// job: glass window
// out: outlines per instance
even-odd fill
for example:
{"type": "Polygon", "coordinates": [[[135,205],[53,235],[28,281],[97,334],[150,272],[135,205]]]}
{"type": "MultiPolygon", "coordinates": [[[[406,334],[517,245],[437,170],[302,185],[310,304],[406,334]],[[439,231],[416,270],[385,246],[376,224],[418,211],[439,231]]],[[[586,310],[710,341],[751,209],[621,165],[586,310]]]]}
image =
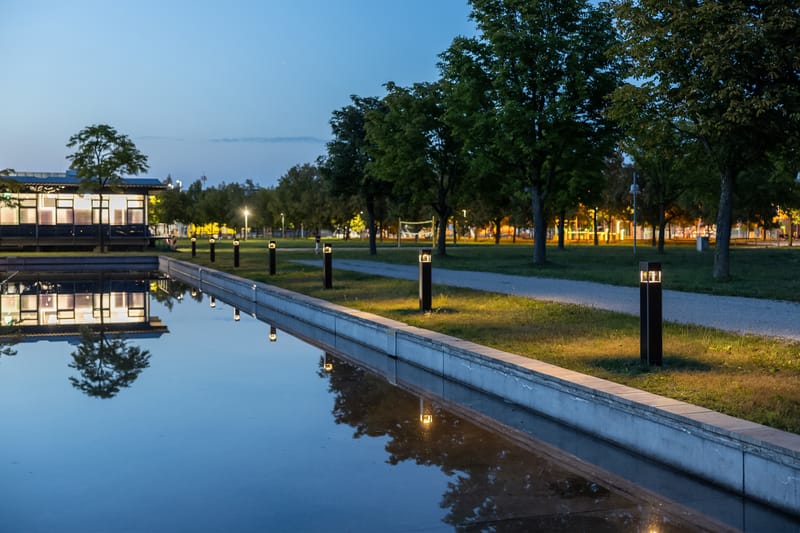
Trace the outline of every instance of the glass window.
{"type": "Polygon", "coordinates": [[[19,213],[19,224],[36,224],[36,208],[20,208],[19,213]]]}
{"type": "Polygon", "coordinates": [[[17,206],[13,207],[2,206],[0,209],[0,225],[16,225],[19,223],[18,214],[18,210],[17,206]]]}

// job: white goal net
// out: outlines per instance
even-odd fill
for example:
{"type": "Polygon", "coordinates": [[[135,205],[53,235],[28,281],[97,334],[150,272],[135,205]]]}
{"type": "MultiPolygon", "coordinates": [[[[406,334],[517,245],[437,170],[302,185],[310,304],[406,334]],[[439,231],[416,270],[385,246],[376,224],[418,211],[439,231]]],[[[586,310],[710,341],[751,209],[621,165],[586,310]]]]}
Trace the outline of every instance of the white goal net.
{"type": "Polygon", "coordinates": [[[435,233],[434,218],[428,220],[418,221],[406,221],[399,218],[397,236],[398,248],[402,242],[412,243],[421,243],[430,241],[432,246],[434,243],[434,235],[435,233]]]}

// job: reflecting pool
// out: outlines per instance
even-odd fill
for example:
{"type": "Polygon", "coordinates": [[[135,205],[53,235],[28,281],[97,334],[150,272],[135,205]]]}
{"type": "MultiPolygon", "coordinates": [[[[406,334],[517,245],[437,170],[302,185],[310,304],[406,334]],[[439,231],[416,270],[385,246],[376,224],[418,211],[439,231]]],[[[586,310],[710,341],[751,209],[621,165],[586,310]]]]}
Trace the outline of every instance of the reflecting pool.
{"type": "Polygon", "coordinates": [[[128,283],[103,281],[94,290],[77,280],[50,282],[22,280],[4,296],[2,312],[18,309],[4,330],[5,350],[0,356],[0,403],[3,407],[0,473],[0,531],[156,532],[161,531],[384,531],[688,531],[724,529],[723,524],[625,485],[579,461],[568,461],[519,434],[499,431],[495,422],[436,402],[435,395],[390,383],[342,356],[326,352],[188,287],[155,278],[128,283]],[[47,331],[38,316],[49,295],[55,316],[66,320],[47,331]]]}

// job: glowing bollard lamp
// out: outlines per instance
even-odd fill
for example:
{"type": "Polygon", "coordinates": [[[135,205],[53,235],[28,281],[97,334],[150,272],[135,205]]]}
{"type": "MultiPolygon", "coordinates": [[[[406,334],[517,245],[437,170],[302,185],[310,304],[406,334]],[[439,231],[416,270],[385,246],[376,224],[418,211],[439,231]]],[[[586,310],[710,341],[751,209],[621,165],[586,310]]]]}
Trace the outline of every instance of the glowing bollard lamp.
{"type": "Polygon", "coordinates": [[[327,243],[323,247],[323,267],[324,289],[332,289],[332,248],[331,244],[327,243]]]}
{"type": "Polygon", "coordinates": [[[234,267],[238,269],[240,262],[240,243],[238,240],[234,240],[233,243],[234,263],[234,267]]]}
{"type": "Polygon", "coordinates": [[[642,364],[661,366],[663,353],[662,338],[662,267],[660,262],[640,262],[640,356],[642,364]]]}
{"type": "Polygon", "coordinates": [[[196,237],[192,237],[191,240],[191,253],[192,257],[196,257],[196,237]]]}
{"type": "Polygon", "coordinates": [[[432,273],[432,258],[431,249],[423,249],[419,251],[419,299],[420,311],[425,312],[430,312],[432,307],[431,287],[432,273]]]}
{"type": "Polygon", "coordinates": [[[216,239],[213,238],[209,239],[210,255],[210,262],[215,262],[215,240],[216,239]]]}
{"type": "Polygon", "coordinates": [[[270,240],[268,245],[269,255],[269,275],[275,275],[276,271],[276,249],[277,245],[275,240],[270,240]]]}

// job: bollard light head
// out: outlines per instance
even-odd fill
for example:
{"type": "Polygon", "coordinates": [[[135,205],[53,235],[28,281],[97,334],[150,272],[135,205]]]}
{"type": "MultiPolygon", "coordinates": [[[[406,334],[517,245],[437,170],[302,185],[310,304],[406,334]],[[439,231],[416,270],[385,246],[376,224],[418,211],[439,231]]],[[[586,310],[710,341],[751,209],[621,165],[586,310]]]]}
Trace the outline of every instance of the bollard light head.
{"type": "Polygon", "coordinates": [[[328,243],[327,243],[323,245],[323,253],[326,254],[331,254],[332,252],[332,245],[328,243]]]}
{"type": "Polygon", "coordinates": [[[648,262],[644,261],[640,263],[640,283],[644,284],[649,283],[662,283],[662,267],[660,262],[648,262]]]}
{"type": "Polygon", "coordinates": [[[238,240],[234,240],[233,242],[233,246],[237,247],[240,244],[238,240]]]}
{"type": "Polygon", "coordinates": [[[275,240],[270,240],[268,246],[269,249],[276,249],[277,245],[275,240]]]}
{"type": "Polygon", "coordinates": [[[215,240],[214,238],[210,238],[209,241],[209,243],[213,245],[214,243],[215,245],[215,240]]]}
{"type": "Polygon", "coordinates": [[[432,258],[431,249],[421,249],[419,252],[419,262],[422,263],[430,263],[432,262],[432,258]]]}
{"type": "Polygon", "coordinates": [[[196,237],[192,237],[191,240],[191,242],[195,243],[196,241],[196,237]]]}

